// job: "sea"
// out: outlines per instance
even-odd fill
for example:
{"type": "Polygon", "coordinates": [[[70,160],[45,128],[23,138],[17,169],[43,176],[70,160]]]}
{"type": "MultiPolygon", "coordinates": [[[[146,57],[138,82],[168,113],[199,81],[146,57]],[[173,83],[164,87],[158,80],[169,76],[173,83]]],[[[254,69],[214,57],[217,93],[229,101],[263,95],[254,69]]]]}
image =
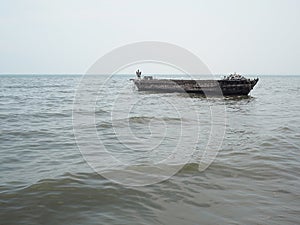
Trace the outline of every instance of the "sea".
{"type": "Polygon", "coordinates": [[[206,224],[300,224],[300,76],[259,75],[259,81],[248,97],[215,97],[189,96],[183,93],[154,93],[138,92],[131,81],[132,76],[119,74],[107,77],[90,75],[85,83],[86,75],[22,75],[0,75],[0,224],[122,224],[126,225],[159,224],[185,225],[206,224]]]}

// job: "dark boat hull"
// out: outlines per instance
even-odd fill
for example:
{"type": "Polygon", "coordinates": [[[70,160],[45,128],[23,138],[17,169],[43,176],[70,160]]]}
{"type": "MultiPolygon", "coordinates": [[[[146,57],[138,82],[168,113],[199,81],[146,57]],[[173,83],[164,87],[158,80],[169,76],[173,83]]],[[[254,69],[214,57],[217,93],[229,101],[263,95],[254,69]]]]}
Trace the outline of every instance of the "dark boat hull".
{"type": "Polygon", "coordinates": [[[248,79],[242,80],[182,80],[160,79],[133,79],[134,83],[137,87],[139,91],[164,92],[180,92],[200,94],[209,95],[224,95],[228,96],[233,95],[248,95],[250,91],[251,91],[258,81],[258,79],[254,79],[252,80],[248,79]]]}

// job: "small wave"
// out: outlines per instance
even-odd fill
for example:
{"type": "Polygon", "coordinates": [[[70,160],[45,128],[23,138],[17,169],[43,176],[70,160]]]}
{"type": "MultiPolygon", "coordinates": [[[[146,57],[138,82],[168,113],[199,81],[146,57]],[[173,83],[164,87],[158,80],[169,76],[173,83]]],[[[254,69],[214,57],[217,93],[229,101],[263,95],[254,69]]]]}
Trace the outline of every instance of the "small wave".
{"type": "Polygon", "coordinates": [[[168,117],[155,117],[139,116],[133,116],[135,117],[130,117],[125,119],[121,119],[123,120],[130,121],[128,122],[141,123],[149,123],[151,121],[162,121],[162,120],[167,122],[168,121],[172,122],[173,121],[182,121],[182,118],[168,117]]]}
{"type": "Polygon", "coordinates": [[[108,128],[112,128],[113,127],[112,123],[108,122],[102,122],[98,124],[97,123],[96,128],[104,128],[104,129],[108,128]]]}
{"type": "MultiPolygon", "coordinates": [[[[174,174],[181,174],[181,175],[186,173],[188,174],[196,172],[199,172],[199,167],[200,165],[201,164],[192,162],[193,163],[185,163],[179,164],[181,163],[173,164],[155,164],[151,165],[143,164],[139,164],[135,165],[127,166],[121,169],[120,167],[120,170],[136,171],[142,173],[146,174],[150,171],[155,172],[157,172],[159,176],[160,174],[158,173],[162,170],[161,169],[172,171],[174,171],[179,170],[174,174]]],[[[118,172],[117,168],[116,170],[112,170],[108,172],[118,172]]]]}
{"type": "Polygon", "coordinates": [[[296,131],[290,127],[286,126],[283,126],[276,128],[271,131],[274,131],[285,134],[286,133],[293,133],[296,131]]]}
{"type": "Polygon", "coordinates": [[[38,88],[36,89],[47,88],[58,88],[71,87],[68,85],[59,85],[55,84],[57,85],[30,85],[32,86],[28,85],[14,85],[4,86],[3,88],[15,89],[19,89],[23,88],[24,89],[31,89],[38,88]]]}
{"type": "Polygon", "coordinates": [[[159,122],[163,121],[168,122],[179,122],[185,120],[181,118],[180,118],[160,117],[162,118],[156,117],[138,116],[134,116],[136,117],[132,117],[121,119],[113,119],[113,121],[107,122],[108,121],[101,122],[96,126],[99,128],[111,128],[114,126],[119,126],[124,127],[122,126],[127,126],[130,124],[148,124],[151,122],[159,122]]]}

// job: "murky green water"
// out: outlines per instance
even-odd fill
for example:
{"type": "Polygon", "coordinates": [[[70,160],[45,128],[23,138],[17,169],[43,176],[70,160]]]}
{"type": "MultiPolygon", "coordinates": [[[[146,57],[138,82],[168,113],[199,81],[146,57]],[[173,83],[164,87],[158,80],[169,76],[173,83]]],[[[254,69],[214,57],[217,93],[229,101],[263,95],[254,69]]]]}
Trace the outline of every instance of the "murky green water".
{"type": "MultiPolygon", "coordinates": [[[[173,154],[181,134],[178,128],[184,119],[189,125],[190,137],[194,137],[193,129],[196,122],[180,116],[181,109],[191,110],[184,105],[188,100],[196,108],[199,122],[199,142],[191,160],[186,163],[175,175],[161,182],[139,187],[127,187],[112,181],[96,173],[85,160],[76,144],[72,122],[72,112],[75,90],[80,80],[80,76],[26,76],[0,76],[0,224],[7,224],[247,224],[300,224],[300,141],[300,77],[261,76],[259,82],[248,98],[233,98],[219,99],[189,98],[175,94],[151,94],[139,93],[134,89],[127,76],[120,76],[113,78],[105,92],[99,93],[99,98],[95,107],[95,124],[99,137],[109,152],[124,163],[124,168],[158,162],[173,154]],[[199,171],[199,159],[206,146],[211,124],[210,106],[224,105],[226,109],[226,130],[221,149],[212,164],[204,171],[199,171]],[[133,97],[140,101],[134,106],[126,118],[111,113],[126,109],[127,99],[133,97]],[[167,99],[178,102],[175,108],[168,104],[167,99]],[[161,124],[165,124],[166,132],[162,137],[161,124]],[[147,148],[155,143],[159,146],[154,148],[147,148]],[[128,126],[134,135],[127,132],[128,126]]],[[[164,165],[166,169],[173,165],[164,165]]]]}

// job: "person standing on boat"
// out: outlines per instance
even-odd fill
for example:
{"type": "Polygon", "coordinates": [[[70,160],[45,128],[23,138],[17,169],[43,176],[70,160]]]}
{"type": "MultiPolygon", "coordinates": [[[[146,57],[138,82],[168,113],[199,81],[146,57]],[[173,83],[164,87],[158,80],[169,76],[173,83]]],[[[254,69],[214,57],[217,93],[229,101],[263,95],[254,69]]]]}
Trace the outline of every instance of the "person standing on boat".
{"type": "Polygon", "coordinates": [[[139,71],[139,68],[136,72],[137,77],[140,79],[141,77],[141,71],[139,71]]]}

